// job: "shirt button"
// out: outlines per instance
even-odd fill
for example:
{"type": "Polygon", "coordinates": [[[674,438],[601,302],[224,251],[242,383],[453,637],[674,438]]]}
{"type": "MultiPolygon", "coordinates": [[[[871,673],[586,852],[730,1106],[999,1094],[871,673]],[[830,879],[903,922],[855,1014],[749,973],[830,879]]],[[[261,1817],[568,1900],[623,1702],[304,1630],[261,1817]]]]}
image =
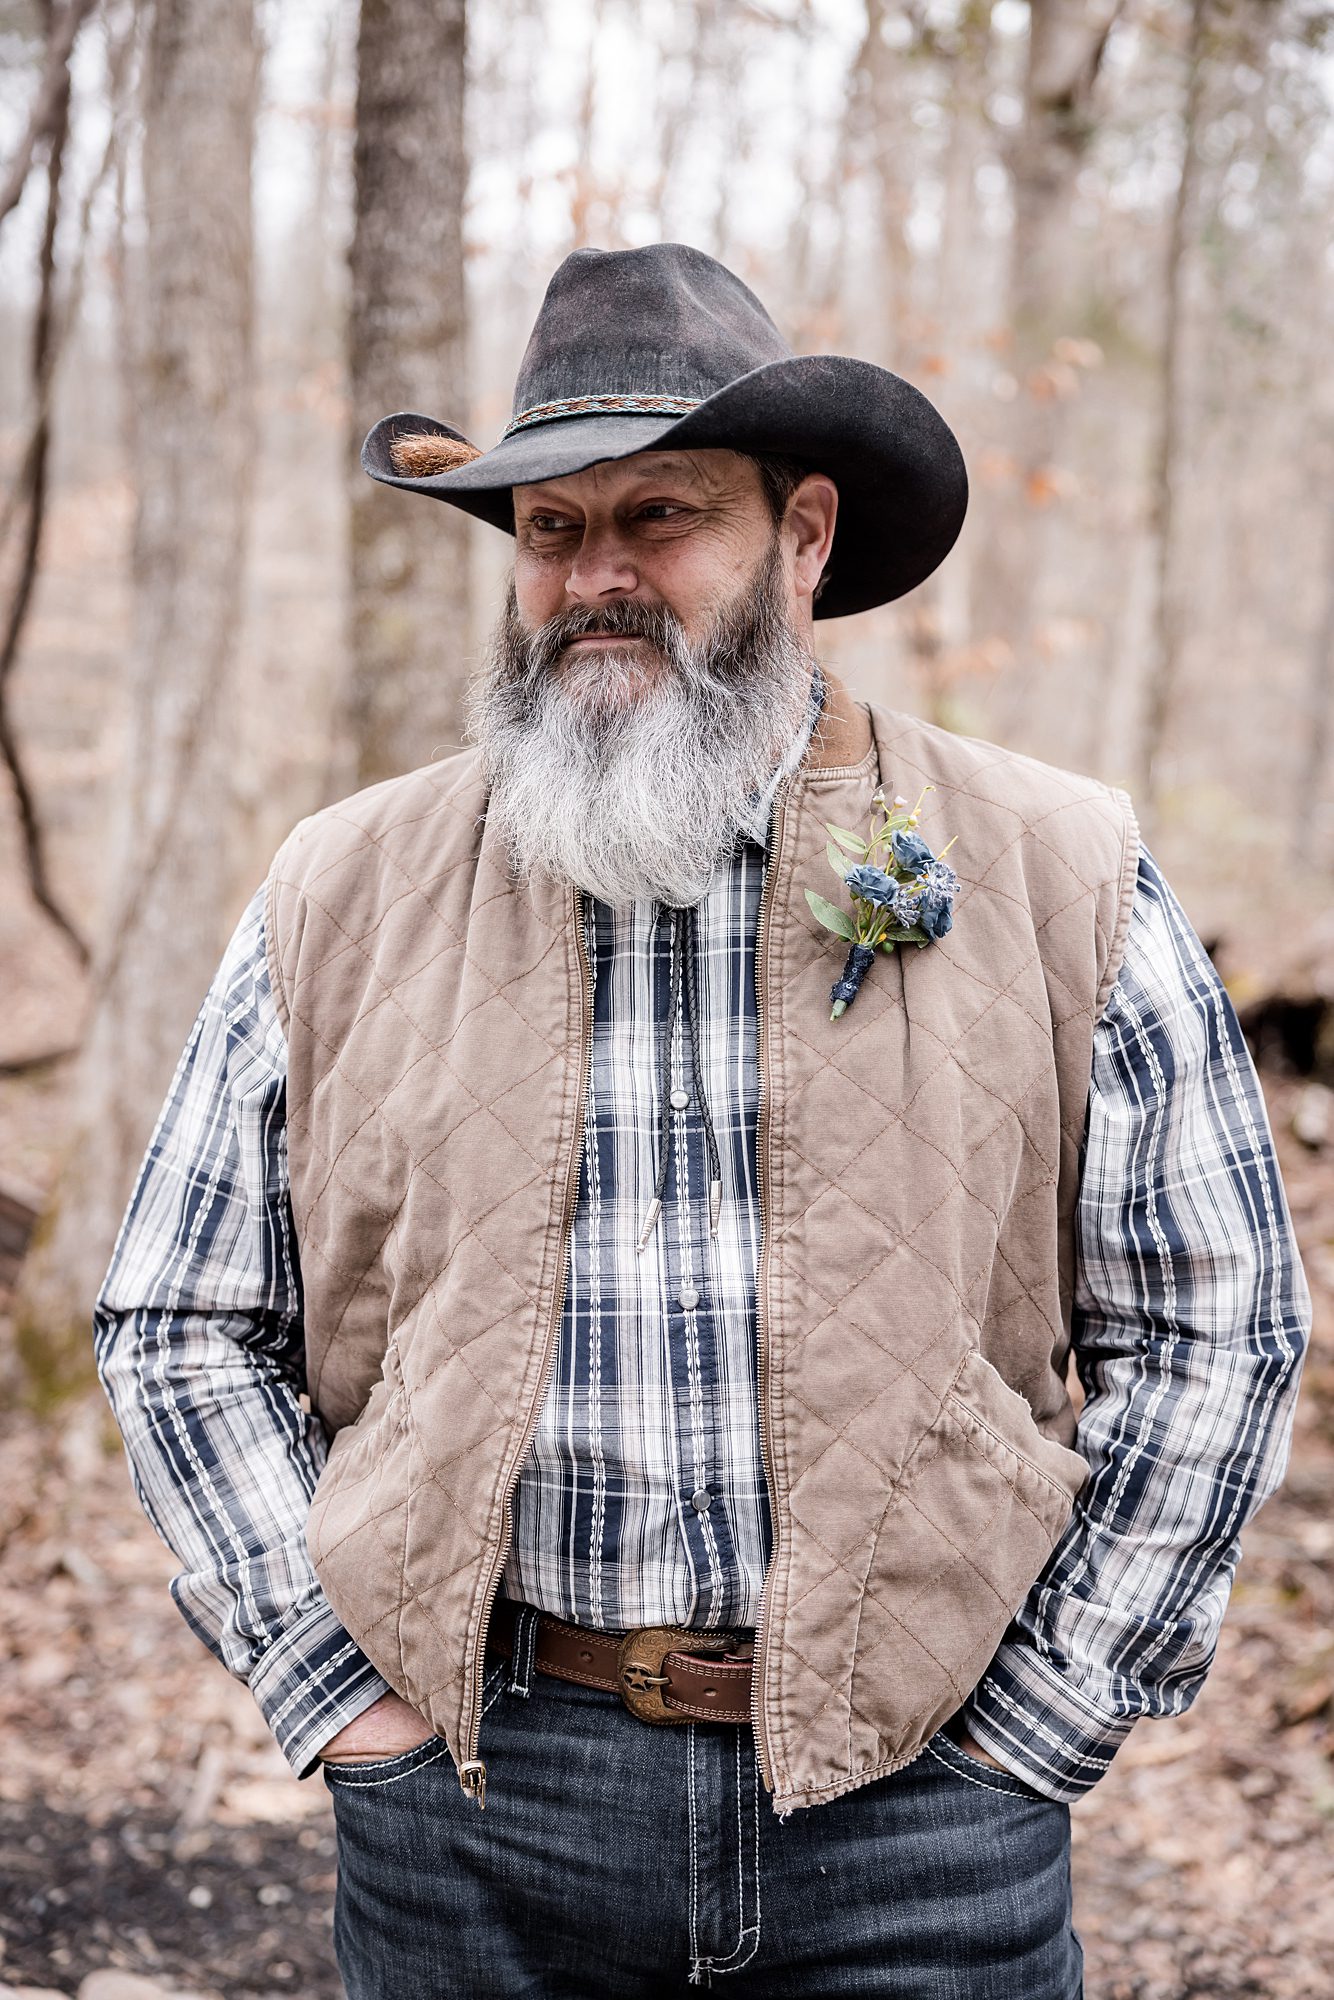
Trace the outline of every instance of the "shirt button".
{"type": "Polygon", "coordinates": [[[679,1110],[686,1108],[690,1102],[690,1091],[679,1087],[671,1091],[669,1101],[672,1108],[679,1110]]]}
{"type": "Polygon", "coordinates": [[[700,1488],[694,1491],[691,1496],[691,1505],[697,1512],[702,1513],[708,1511],[712,1504],[713,1496],[708,1490],[700,1488]]]}
{"type": "Polygon", "coordinates": [[[688,1310],[697,1306],[700,1299],[700,1292],[692,1286],[683,1286],[678,1294],[678,1301],[681,1307],[688,1310]]]}

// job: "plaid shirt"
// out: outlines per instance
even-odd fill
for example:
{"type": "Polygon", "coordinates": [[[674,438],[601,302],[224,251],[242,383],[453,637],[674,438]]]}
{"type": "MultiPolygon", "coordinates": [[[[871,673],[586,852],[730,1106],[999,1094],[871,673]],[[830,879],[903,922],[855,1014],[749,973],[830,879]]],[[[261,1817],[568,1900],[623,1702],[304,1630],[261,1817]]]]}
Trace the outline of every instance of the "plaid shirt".
{"type": "MultiPolygon", "coordinates": [[[[1310,1307],[1259,1086],[1230,1001],[1185,915],[1147,852],[1142,855],[1123,969],[1095,1033],[1079,1200],[1073,1342],[1086,1394],[1075,1442],[1092,1471],[1066,1530],[964,1708],[969,1729],[1001,1761],[1053,1798],[1072,1799],[1096,1782],[1136,1718],[1184,1711],[1209,1669],[1239,1552],[1238,1531],[1283,1476],[1310,1307]]],[[[708,1166],[686,1021],[668,1018],[668,926],[648,903],[623,912],[582,899],[595,996],[592,1071],[559,1351],[515,1497],[506,1593],[576,1621],[611,1629],[663,1622],[701,1627],[753,1623],[772,1533],[759,1443],[754,1306],[759,1240],[754,942],[775,785],[804,749],[813,712],[695,912],[700,1074],[721,1153],[724,1196],[717,1239],[708,1235],[708,1166]],[[662,1214],[641,1256],[634,1247],[655,1177],[661,1034],[671,1034],[669,1161],[662,1214]]],[[[308,1556],[305,1519],[327,1448],[321,1422],[306,1409],[301,1279],[287,1183],[284,1042],[267,977],[262,884],[243,913],[194,1024],[146,1153],[93,1314],[98,1369],[124,1437],[136,1490],[155,1529],[184,1565],[170,1591],[187,1624],[252,1692],[297,1776],[316,1770],[318,1749],[388,1687],[332,1613],[308,1556]]]]}

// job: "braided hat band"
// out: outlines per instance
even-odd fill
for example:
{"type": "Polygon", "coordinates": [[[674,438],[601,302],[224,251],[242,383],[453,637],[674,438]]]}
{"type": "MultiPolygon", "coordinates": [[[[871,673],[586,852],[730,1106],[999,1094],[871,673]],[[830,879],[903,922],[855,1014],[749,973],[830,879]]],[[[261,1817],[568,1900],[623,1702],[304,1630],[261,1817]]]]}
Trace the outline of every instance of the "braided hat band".
{"type": "Polygon", "coordinates": [[[699,407],[699,400],[659,394],[605,393],[561,399],[533,405],[512,418],[502,433],[502,439],[531,426],[569,416],[611,413],[630,413],[684,415],[699,407]]]}
{"type": "MultiPolygon", "coordinates": [[[[530,406],[512,419],[500,436],[502,441],[517,432],[566,417],[608,414],[686,415],[698,407],[698,400],[656,393],[607,393],[553,400],[530,406]]],[[[394,469],[401,475],[423,478],[454,470],[483,456],[478,446],[432,431],[407,433],[389,437],[387,447],[394,469]]]]}

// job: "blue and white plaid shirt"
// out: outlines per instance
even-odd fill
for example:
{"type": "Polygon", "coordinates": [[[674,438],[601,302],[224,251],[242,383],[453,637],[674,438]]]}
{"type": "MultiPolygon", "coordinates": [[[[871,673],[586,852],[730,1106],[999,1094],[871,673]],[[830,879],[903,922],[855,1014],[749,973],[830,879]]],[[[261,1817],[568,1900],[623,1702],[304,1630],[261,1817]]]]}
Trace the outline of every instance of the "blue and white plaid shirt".
{"type": "MultiPolygon", "coordinates": [[[[1245,1522],[1283,1477],[1310,1307],[1257,1079],[1227,994],[1173,894],[1145,852],[1120,976],[1095,1035],[1080,1193],[1073,1341],[1086,1394],[1075,1443],[1093,1470],[1066,1530],[965,1709],[969,1730],[995,1756],[1052,1797],[1071,1800],[1096,1782],[1138,1716],[1180,1713],[1195,1696],[1212,1659],[1245,1522]]],[[[808,722],[694,914],[701,1078],[722,1159],[720,1235],[708,1237],[708,1164],[684,1010],[669,1020],[669,926],[649,903],[620,911],[583,899],[594,986],[593,1064],[559,1354],[516,1494],[506,1593],[567,1618],[608,1629],[663,1623],[724,1627],[753,1623],[772,1532],[759,1442],[754,1309],[759,1240],[754,942],[775,784],[805,748],[808,722]],[[671,1034],[670,1148],[663,1212],[642,1256],[634,1248],[655,1178],[661,1034],[671,1034]]],[[[302,1292],[286,1173],[285,1046],[267,977],[262,884],[244,911],[193,1026],[143,1162],[93,1314],[98,1370],[125,1439],[136,1490],[155,1528],[184,1565],[170,1589],[189,1626],[250,1689],[298,1777],[317,1769],[317,1750],[388,1687],[333,1614],[308,1556],[305,1519],[327,1448],[321,1423],[305,1406],[302,1292]]]]}

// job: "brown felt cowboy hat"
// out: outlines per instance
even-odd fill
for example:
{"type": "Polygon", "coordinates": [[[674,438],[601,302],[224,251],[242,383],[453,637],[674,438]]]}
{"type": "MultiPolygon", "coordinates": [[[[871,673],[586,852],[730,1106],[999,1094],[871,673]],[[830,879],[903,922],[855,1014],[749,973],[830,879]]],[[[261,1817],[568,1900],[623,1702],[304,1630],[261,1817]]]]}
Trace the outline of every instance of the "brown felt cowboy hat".
{"type": "Polygon", "coordinates": [[[577,250],[563,261],[550,281],[519,371],[512,417],[496,446],[483,452],[450,424],[410,411],[384,417],[369,431],[360,453],[364,470],[381,482],[443,500],[513,533],[512,489],[652,448],[723,448],[790,459],[832,477],[840,493],[835,539],[815,617],[840,617],[895,599],[920,583],[940,564],[959,534],[967,504],[967,477],[958,441],[934,405],[906,379],[866,361],[838,355],[795,356],[750,288],[714,258],[681,243],[662,243],[625,251],[577,250]]]}

